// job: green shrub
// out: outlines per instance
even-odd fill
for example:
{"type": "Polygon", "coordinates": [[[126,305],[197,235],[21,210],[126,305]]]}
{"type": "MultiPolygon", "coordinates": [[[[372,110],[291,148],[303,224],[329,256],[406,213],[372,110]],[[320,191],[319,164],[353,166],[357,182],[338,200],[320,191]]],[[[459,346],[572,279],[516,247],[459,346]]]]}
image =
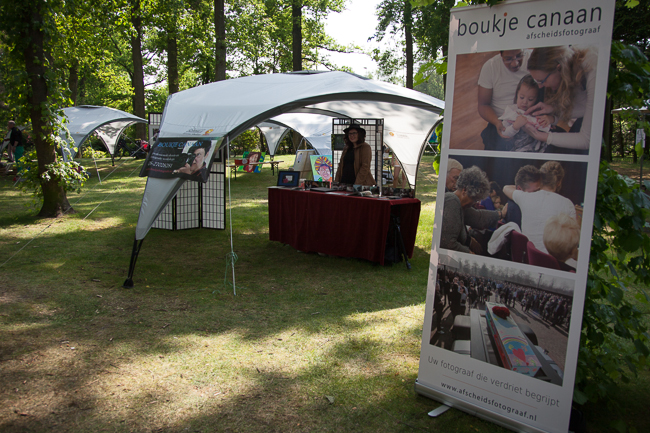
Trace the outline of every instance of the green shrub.
{"type": "Polygon", "coordinates": [[[105,151],[97,150],[90,146],[84,146],[82,149],[82,158],[89,158],[96,159],[107,158],[111,156],[105,151]]]}
{"type": "Polygon", "coordinates": [[[586,297],[574,395],[574,401],[581,403],[606,399],[613,388],[617,387],[619,382],[627,383],[640,369],[648,366],[649,342],[647,315],[638,307],[650,303],[648,295],[642,287],[647,287],[650,282],[650,238],[646,232],[650,211],[647,206],[648,199],[636,183],[619,175],[603,161],[600,167],[591,249],[586,297]]]}

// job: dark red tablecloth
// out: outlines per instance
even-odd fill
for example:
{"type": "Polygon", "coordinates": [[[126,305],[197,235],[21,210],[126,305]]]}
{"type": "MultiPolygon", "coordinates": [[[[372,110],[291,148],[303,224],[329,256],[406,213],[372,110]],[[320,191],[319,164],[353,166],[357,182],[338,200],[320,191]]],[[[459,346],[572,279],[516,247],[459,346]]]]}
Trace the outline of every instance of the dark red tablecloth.
{"type": "Polygon", "coordinates": [[[342,193],[327,193],[295,190],[271,187],[268,191],[269,225],[269,236],[271,241],[277,241],[288,244],[301,251],[308,252],[317,252],[336,256],[360,258],[383,264],[391,213],[398,216],[401,222],[401,231],[408,257],[412,257],[417,230],[421,203],[416,199],[386,199],[348,196],[342,193]]]}

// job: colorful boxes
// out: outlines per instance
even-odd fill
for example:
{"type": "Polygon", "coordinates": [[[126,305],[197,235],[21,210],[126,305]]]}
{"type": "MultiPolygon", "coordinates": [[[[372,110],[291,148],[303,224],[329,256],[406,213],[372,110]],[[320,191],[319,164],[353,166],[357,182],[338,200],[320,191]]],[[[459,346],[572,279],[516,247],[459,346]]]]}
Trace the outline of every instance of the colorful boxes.
{"type": "Polygon", "coordinates": [[[498,316],[493,310],[494,307],[506,309],[504,305],[486,302],[486,319],[491,332],[498,352],[504,366],[513,371],[533,377],[541,367],[541,363],[533,351],[528,341],[511,316],[504,318],[498,316]]]}

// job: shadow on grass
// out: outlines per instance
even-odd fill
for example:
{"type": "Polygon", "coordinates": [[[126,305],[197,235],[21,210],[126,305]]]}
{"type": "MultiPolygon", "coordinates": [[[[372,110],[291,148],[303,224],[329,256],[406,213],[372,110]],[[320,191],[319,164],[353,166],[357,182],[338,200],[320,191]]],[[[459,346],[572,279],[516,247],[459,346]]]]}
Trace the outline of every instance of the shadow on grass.
{"type": "MultiPolygon", "coordinates": [[[[62,318],[48,325],[15,331],[6,337],[15,343],[2,349],[3,389],[15,389],[14,398],[4,398],[6,406],[19,412],[0,421],[2,431],[74,430],[165,431],[317,431],[400,431],[457,426],[459,413],[434,422],[425,415],[435,403],[415,395],[413,388],[419,347],[387,346],[377,339],[354,336],[347,338],[339,336],[341,328],[353,332],[381,324],[382,320],[353,320],[349,318],[361,309],[349,301],[329,300],[330,309],[315,315],[313,306],[320,303],[321,293],[307,295],[280,310],[272,308],[279,297],[285,303],[289,289],[254,294],[249,291],[243,297],[220,296],[202,306],[188,295],[170,296],[149,291],[102,291],[101,299],[96,288],[84,293],[88,299],[58,309],[54,314],[62,318]],[[265,362],[285,350],[295,350],[291,338],[275,339],[274,348],[263,347],[254,364],[235,370],[222,371],[220,364],[237,362],[237,354],[222,348],[224,358],[210,361],[211,366],[202,369],[184,368],[177,354],[193,349],[172,343],[175,336],[195,335],[197,339],[197,356],[208,360],[209,349],[202,346],[216,334],[236,334],[243,340],[264,340],[289,330],[319,335],[323,349],[301,369],[268,367],[265,362]],[[164,364],[162,369],[176,372],[175,377],[161,377],[145,389],[130,383],[129,364],[164,364]],[[190,382],[190,395],[180,396],[174,392],[174,382],[190,382]],[[97,381],[102,388],[112,386],[115,392],[109,397],[95,390],[97,381]],[[40,386],[39,399],[25,396],[37,382],[40,386]],[[179,407],[185,412],[179,417],[160,416],[179,407]],[[94,308],[113,313],[83,314],[80,310],[94,308]],[[118,377],[118,385],[103,384],[106,377],[118,377]],[[129,354],[129,358],[119,357],[120,349],[129,354]],[[56,363],[46,361],[43,357],[56,357],[56,363]],[[404,363],[410,366],[404,374],[404,363]]],[[[475,431],[478,425],[485,431],[502,431],[479,420],[472,420],[472,427],[462,431],[475,431]]],[[[401,332],[419,336],[421,324],[417,320],[401,332]]],[[[325,296],[343,294],[334,290],[325,296]]],[[[74,297],[62,297],[71,303],[74,297]]],[[[309,352],[297,356],[310,357],[309,352]]]]}
{"type": "MultiPolygon", "coordinates": [[[[3,341],[0,351],[0,401],[6,409],[0,416],[0,430],[5,431],[214,431],[314,431],[395,431],[456,425],[461,414],[455,412],[441,421],[431,421],[425,414],[435,403],[414,394],[413,387],[417,369],[422,320],[414,308],[425,301],[430,252],[416,248],[410,273],[401,263],[385,268],[364,261],[306,254],[268,240],[267,186],[275,179],[264,174],[238,177],[233,197],[234,249],[238,256],[236,267],[237,297],[223,281],[232,279],[225,260],[230,250],[229,230],[151,231],[144,242],[135,273],[136,288],[129,290],[120,288],[127,274],[143,181],[105,201],[83,224],[77,216],[69,219],[65,230],[49,231],[13,259],[0,278],[0,325],[3,341]]],[[[471,424],[458,430],[502,431],[474,418],[471,424]]],[[[75,207],[89,212],[106,197],[95,197],[75,207]]],[[[8,244],[24,239],[17,230],[8,234],[8,244]]]]}

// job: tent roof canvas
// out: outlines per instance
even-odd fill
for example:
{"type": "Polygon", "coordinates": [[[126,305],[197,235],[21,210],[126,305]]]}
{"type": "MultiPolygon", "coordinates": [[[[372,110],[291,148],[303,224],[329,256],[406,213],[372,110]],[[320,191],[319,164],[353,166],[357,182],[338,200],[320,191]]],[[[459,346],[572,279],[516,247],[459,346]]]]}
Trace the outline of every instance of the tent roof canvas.
{"type": "MultiPolygon", "coordinates": [[[[183,91],[169,96],[164,110],[159,134],[159,138],[181,138],[188,139],[204,137],[225,138],[224,144],[247,129],[285,113],[308,113],[333,117],[372,118],[385,118],[384,140],[402,163],[409,182],[414,185],[419,156],[435,124],[441,119],[440,114],[444,107],[444,102],[422,93],[387,83],[371,80],[345,72],[315,72],[258,75],[216,82],[183,91]]],[[[154,181],[150,178],[145,189],[136,232],[136,239],[140,240],[145,237],[158,215],[185,181],[181,179],[158,179],[154,181]]]]}

